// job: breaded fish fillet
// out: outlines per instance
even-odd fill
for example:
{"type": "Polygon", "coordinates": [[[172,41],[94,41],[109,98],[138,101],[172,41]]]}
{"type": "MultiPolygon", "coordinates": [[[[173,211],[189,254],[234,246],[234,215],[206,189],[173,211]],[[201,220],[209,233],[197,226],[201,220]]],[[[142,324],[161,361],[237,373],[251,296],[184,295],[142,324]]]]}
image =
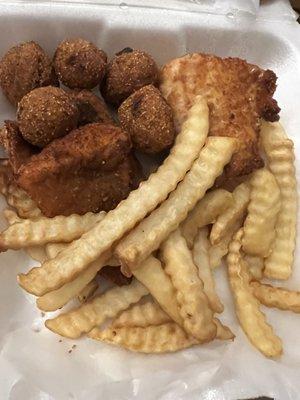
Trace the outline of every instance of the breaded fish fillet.
{"type": "Polygon", "coordinates": [[[248,174],[254,170],[263,166],[263,161],[259,154],[258,145],[260,126],[260,118],[270,121],[275,121],[279,119],[278,114],[280,110],[276,102],[272,97],[276,88],[276,76],[271,70],[263,70],[258,67],[238,58],[228,58],[224,59],[215,56],[198,53],[194,53],[172,60],[162,68],[160,79],[160,89],[173,111],[177,130],[179,130],[182,123],[186,118],[188,109],[190,108],[198,94],[204,95],[208,102],[210,110],[210,136],[227,136],[239,138],[238,152],[233,156],[231,163],[226,167],[226,176],[230,177],[248,174]]]}

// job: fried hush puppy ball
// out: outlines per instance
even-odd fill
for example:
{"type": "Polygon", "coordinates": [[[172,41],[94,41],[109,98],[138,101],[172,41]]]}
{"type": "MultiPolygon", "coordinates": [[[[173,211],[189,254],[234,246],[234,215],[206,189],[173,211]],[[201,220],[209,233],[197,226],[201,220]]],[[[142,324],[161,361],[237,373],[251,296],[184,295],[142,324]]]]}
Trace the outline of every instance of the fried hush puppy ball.
{"type": "Polygon", "coordinates": [[[77,106],[79,110],[79,127],[90,123],[94,123],[98,122],[103,123],[109,123],[113,124],[114,122],[104,101],[89,90],[82,90],[78,91],[74,90],[68,93],[72,98],[77,106]]]}
{"type": "Polygon", "coordinates": [[[12,48],[5,54],[0,62],[0,85],[5,95],[12,104],[16,106],[21,99],[25,95],[35,88],[52,85],[54,86],[58,86],[58,80],[56,76],[50,59],[41,47],[36,43],[34,41],[22,43],[12,48]]]}
{"type": "Polygon", "coordinates": [[[114,57],[108,65],[102,89],[102,93],[106,101],[114,106],[118,106],[133,93],[144,86],[151,84],[155,85],[158,80],[158,68],[152,57],[144,51],[137,50],[133,50],[129,48],[125,48],[114,57]]]}
{"type": "Polygon", "coordinates": [[[49,86],[47,87],[39,88],[32,91],[22,98],[18,106],[17,118],[22,136],[30,143],[39,147],[44,147],[54,139],[65,135],[69,132],[77,127],[79,116],[79,112],[75,103],[64,90],[49,86]]]}
{"type": "Polygon", "coordinates": [[[119,120],[122,128],[128,132],[135,148],[145,153],[154,154],[169,148],[173,143],[175,135],[175,131],[172,113],[171,109],[162,96],[159,90],[152,85],[148,85],[133,93],[128,99],[123,102],[118,111],[119,120]]]}
{"type": "Polygon", "coordinates": [[[68,39],[61,42],[56,50],[53,61],[56,73],[62,83],[66,86],[72,89],[91,89],[100,84],[104,76],[107,59],[105,52],[99,49],[92,43],[83,39],[79,38],[77,39],[68,39]]]}

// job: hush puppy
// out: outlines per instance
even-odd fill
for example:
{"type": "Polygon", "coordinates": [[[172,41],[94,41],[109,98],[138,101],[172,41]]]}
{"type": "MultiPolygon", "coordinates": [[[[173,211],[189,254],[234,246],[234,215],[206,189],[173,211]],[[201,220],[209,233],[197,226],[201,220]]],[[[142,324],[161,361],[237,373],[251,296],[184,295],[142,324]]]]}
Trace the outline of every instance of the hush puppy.
{"type": "Polygon", "coordinates": [[[68,93],[74,100],[79,110],[79,126],[82,126],[91,123],[99,122],[104,123],[109,123],[113,124],[114,122],[104,101],[89,90],[82,90],[78,91],[74,90],[68,93]]]}
{"type": "Polygon", "coordinates": [[[61,82],[66,86],[72,89],[76,88],[83,89],[91,89],[99,84],[104,76],[107,59],[105,52],[99,49],[92,43],[83,39],[80,38],[76,39],[68,39],[61,42],[56,50],[54,57],[54,64],[55,70],[61,82]]]}
{"type": "Polygon", "coordinates": [[[129,48],[125,48],[124,50],[116,54],[116,55],[107,66],[106,74],[102,88],[102,93],[106,101],[114,106],[118,106],[128,97],[134,92],[144,86],[151,84],[157,84],[158,80],[158,68],[152,57],[144,51],[137,50],[133,50],[129,48]]]}
{"type": "Polygon", "coordinates": [[[65,135],[72,130],[77,127],[79,116],[79,112],[75,103],[71,98],[64,90],[49,86],[47,87],[39,88],[32,91],[22,98],[18,106],[17,117],[22,136],[30,143],[39,147],[44,147],[54,139],[65,135]]]}
{"type": "Polygon", "coordinates": [[[16,106],[23,96],[35,88],[52,85],[54,86],[58,86],[58,80],[56,76],[50,59],[41,47],[36,43],[32,41],[19,44],[17,46],[13,47],[5,54],[0,62],[0,85],[5,95],[12,104],[16,106]]]}
{"type": "Polygon", "coordinates": [[[128,132],[135,148],[145,153],[154,154],[169,148],[173,143],[175,135],[175,130],[172,113],[171,109],[162,96],[159,90],[152,85],[148,85],[140,89],[131,95],[128,99],[123,102],[118,111],[119,120],[122,128],[128,132]]]}

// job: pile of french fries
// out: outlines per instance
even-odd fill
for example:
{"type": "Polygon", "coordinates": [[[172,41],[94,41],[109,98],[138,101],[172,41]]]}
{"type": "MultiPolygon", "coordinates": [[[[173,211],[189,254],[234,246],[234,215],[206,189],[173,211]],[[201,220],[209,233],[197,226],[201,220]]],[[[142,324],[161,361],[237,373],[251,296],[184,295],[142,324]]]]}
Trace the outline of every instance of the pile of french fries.
{"type": "Polygon", "coordinates": [[[171,352],[217,339],[223,340],[234,339],[234,333],[218,319],[224,308],[215,286],[214,269],[221,266],[223,258],[227,255],[228,277],[235,303],[236,313],[241,326],[251,343],[267,357],[277,357],[283,352],[281,340],[267,322],[260,304],[300,313],[300,293],[262,283],[262,278],[287,279],[291,276],[295,246],[297,202],[293,146],[279,123],[262,123],[261,144],[267,161],[265,168],[256,171],[231,193],[223,189],[210,190],[237,148],[235,139],[226,137],[207,137],[209,130],[209,110],[204,99],[199,96],[193,105],[169,155],[156,171],[112,211],[50,218],[45,218],[31,199],[12,182],[7,162],[2,163],[0,170],[0,186],[10,208],[3,212],[10,226],[0,236],[0,250],[23,249],[42,264],[25,274],[19,274],[18,281],[21,287],[37,297],[37,307],[46,312],[56,311],[75,298],[81,303],[74,308],[46,321],[47,328],[60,335],[74,339],[86,334],[90,338],[117,345],[135,351],[149,353],[171,352]],[[134,277],[130,285],[115,286],[101,294],[96,293],[101,280],[96,276],[104,265],[120,266],[124,275],[134,277]]]}

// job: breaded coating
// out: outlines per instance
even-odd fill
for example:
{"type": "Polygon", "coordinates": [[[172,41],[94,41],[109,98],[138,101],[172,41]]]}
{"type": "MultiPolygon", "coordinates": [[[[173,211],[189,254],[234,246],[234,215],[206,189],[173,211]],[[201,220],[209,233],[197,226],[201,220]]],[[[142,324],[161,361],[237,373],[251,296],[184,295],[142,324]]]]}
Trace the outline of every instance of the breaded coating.
{"type": "Polygon", "coordinates": [[[67,93],[72,97],[76,104],[79,110],[79,120],[78,125],[81,126],[94,122],[107,123],[113,124],[114,120],[110,114],[107,106],[104,101],[89,90],[82,90],[78,91],[74,90],[67,93]]]}
{"type": "Polygon", "coordinates": [[[238,58],[222,58],[206,54],[194,53],[172,60],[162,68],[160,89],[173,111],[177,131],[185,119],[188,111],[198,94],[205,96],[208,102],[210,110],[210,135],[235,137],[239,139],[239,146],[238,150],[225,170],[227,177],[245,175],[264,165],[263,161],[259,153],[258,142],[260,127],[260,117],[270,121],[275,121],[279,119],[278,114],[280,110],[276,102],[272,97],[276,88],[276,75],[270,70],[263,70],[258,67],[238,58]]]}
{"type": "Polygon", "coordinates": [[[102,87],[101,91],[106,101],[114,106],[118,106],[128,97],[134,92],[142,87],[150,84],[154,85],[158,83],[158,68],[152,57],[144,51],[137,50],[133,50],[129,48],[125,48],[125,49],[115,55],[115,56],[110,62],[107,67],[105,78],[102,87]]]}
{"type": "Polygon", "coordinates": [[[17,122],[7,120],[4,122],[4,126],[0,130],[0,142],[7,152],[9,158],[9,162],[13,172],[15,174],[18,172],[19,168],[30,160],[33,155],[39,152],[38,148],[25,141],[20,133],[17,122]]]}
{"type": "Polygon", "coordinates": [[[127,285],[131,283],[132,279],[132,277],[129,278],[123,275],[119,267],[104,266],[99,272],[98,274],[101,278],[102,277],[119,286],[127,285]]]}
{"type": "Polygon", "coordinates": [[[20,168],[17,180],[19,186],[23,188],[38,205],[44,214],[49,217],[57,215],[69,215],[73,213],[83,214],[89,211],[96,212],[113,208],[126,196],[136,183],[135,162],[129,155],[131,144],[127,134],[118,127],[111,125],[97,123],[84,126],[72,132],[63,138],[57,139],[51,143],[37,155],[32,157],[30,162],[20,168]]]}
{"type": "Polygon", "coordinates": [[[58,86],[58,80],[54,71],[51,60],[40,46],[36,43],[32,41],[19,44],[13,47],[5,54],[0,62],[0,85],[4,93],[10,102],[15,106],[17,106],[19,101],[28,93],[35,88],[49,85],[58,86]]]}
{"type": "Polygon", "coordinates": [[[75,38],[62,41],[57,48],[53,60],[56,73],[62,83],[66,86],[72,89],[78,88],[81,89],[91,89],[100,84],[104,76],[107,59],[105,52],[99,49],[92,43],[86,40],[79,38],[75,38]]]}
{"type": "Polygon", "coordinates": [[[74,101],[64,90],[49,86],[47,87],[39,88],[32,91],[22,98],[18,106],[17,117],[21,133],[25,140],[34,145],[40,147],[44,147],[54,139],[65,135],[77,127],[79,116],[79,111],[74,101]]]}
{"type": "Polygon", "coordinates": [[[135,148],[143,152],[153,154],[158,153],[170,147],[173,143],[175,135],[175,131],[172,113],[171,109],[162,96],[159,90],[152,85],[148,85],[135,92],[121,104],[118,113],[121,126],[129,133],[135,148]]]}

